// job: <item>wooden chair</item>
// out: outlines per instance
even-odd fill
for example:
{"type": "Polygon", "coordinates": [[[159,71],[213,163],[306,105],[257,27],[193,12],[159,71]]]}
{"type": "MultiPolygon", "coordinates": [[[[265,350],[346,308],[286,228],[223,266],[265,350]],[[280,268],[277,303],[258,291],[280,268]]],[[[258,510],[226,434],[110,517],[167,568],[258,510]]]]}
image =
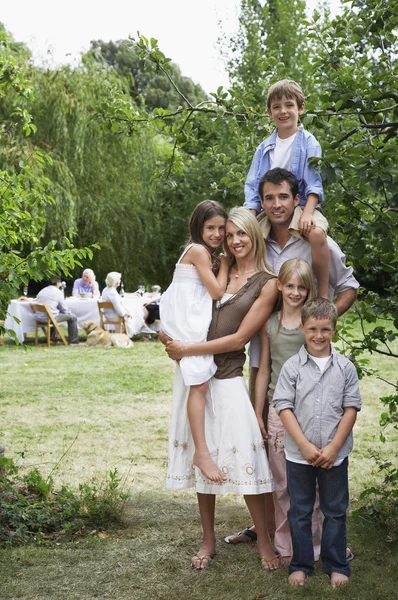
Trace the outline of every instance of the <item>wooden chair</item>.
{"type": "Polygon", "coordinates": [[[124,317],[117,315],[119,320],[115,321],[106,320],[102,311],[104,309],[114,309],[112,302],[107,302],[97,301],[98,306],[100,318],[100,327],[104,329],[104,325],[112,325],[113,327],[117,326],[117,332],[122,334],[124,329],[125,325],[124,317]]]}
{"type": "Polygon", "coordinates": [[[38,331],[40,327],[46,336],[47,340],[47,346],[50,347],[51,339],[51,329],[54,328],[57,332],[60,338],[65,345],[69,345],[63,334],[59,326],[59,324],[55,319],[50,310],[47,304],[41,304],[32,303],[30,306],[33,313],[40,312],[45,313],[47,318],[46,321],[35,321],[35,345],[38,345],[38,331]]]}

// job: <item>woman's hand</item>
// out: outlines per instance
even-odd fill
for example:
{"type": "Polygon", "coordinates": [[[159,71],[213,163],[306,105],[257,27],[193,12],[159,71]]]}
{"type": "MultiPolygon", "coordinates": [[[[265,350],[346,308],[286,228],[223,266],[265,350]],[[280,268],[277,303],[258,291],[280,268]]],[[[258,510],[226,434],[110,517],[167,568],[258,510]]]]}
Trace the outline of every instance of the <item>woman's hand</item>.
{"type": "Polygon", "coordinates": [[[162,331],[159,334],[159,338],[158,338],[161,343],[166,346],[167,343],[173,340],[166,334],[162,331]]]}
{"type": "Polygon", "coordinates": [[[166,343],[166,351],[171,359],[178,361],[185,356],[184,355],[184,350],[185,346],[182,342],[171,340],[166,343]]]}

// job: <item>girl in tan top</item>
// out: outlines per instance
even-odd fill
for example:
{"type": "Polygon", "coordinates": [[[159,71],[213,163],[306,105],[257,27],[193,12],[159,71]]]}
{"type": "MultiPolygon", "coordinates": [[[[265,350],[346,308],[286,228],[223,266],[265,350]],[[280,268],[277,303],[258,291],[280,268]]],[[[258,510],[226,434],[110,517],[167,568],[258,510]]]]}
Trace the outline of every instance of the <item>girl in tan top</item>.
{"type": "Polygon", "coordinates": [[[174,341],[167,341],[166,349],[172,359],[179,360],[186,356],[213,354],[218,369],[210,381],[206,401],[205,426],[206,442],[213,460],[226,477],[225,481],[218,483],[206,479],[200,471],[193,466],[192,459],[194,449],[186,415],[186,400],[187,394],[182,382],[178,385],[178,368],[176,373],[169,443],[169,464],[167,473],[166,486],[173,489],[183,489],[196,486],[203,531],[203,541],[197,554],[192,559],[192,567],[199,569],[204,568],[215,554],[214,512],[215,508],[215,494],[235,493],[244,495],[248,507],[256,527],[258,548],[263,568],[273,570],[279,567],[279,560],[275,555],[267,530],[266,522],[264,494],[273,491],[274,487],[264,444],[243,376],[243,367],[245,360],[245,345],[271,314],[277,299],[278,292],[276,278],[266,267],[264,241],[256,219],[246,208],[233,208],[227,220],[225,250],[234,260],[229,272],[226,292],[220,301],[213,303],[213,315],[207,342],[196,344],[186,344],[174,341]]]}

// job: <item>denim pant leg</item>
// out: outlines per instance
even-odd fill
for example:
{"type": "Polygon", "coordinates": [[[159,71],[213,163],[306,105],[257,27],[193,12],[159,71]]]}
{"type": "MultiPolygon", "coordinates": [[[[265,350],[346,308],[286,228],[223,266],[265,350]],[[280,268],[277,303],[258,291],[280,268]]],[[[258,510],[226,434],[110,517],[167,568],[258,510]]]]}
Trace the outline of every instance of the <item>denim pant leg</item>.
{"type": "Polygon", "coordinates": [[[77,317],[72,313],[59,313],[55,318],[57,322],[67,322],[68,330],[68,338],[69,344],[77,344],[79,340],[78,334],[77,317]]]}
{"type": "Polygon", "coordinates": [[[334,572],[350,576],[351,570],[346,557],[346,513],[348,506],[349,497],[348,488],[348,457],[339,466],[328,469],[317,468],[318,474],[320,501],[320,505],[324,518],[321,547],[321,555],[323,567],[327,574],[334,572]]]}
{"type": "Polygon", "coordinates": [[[287,476],[287,482],[290,499],[290,507],[288,511],[288,517],[292,539],[293,551],[293,555],[289,567],[289,572],[302,571],[307,575],[311,574],[314,569],[314,555],[312,537],[312,514],[315,500],[316,490],[317,469],[309,465],[296,463],[286,460],[287,476]]]}

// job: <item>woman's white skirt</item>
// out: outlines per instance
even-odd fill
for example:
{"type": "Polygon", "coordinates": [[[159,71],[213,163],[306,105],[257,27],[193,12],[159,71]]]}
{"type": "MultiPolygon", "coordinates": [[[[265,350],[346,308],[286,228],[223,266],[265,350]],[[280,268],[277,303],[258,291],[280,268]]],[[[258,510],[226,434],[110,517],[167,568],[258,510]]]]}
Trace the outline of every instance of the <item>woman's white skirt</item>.
{"type": "Polygon", "coordinates": [[[228,478],[224,483],[218,484],[210,481],[202,475],[201,471],[192,464],[194,449],[187,413],[187,403],[189,388],[184,385],[180,369],[177,365],[175,374],[172,415],[168,448],[168,466],[166,480],[166,487],[172,489],[183,489],[195,487],[197,492],[207,494],[224,494],[229,492],[239,494],[258,494],[271,492],[275,489],[267,457],[265,447],[254,411],[249,398],[246,384],[242,376],[223,380],[214,378],[209,381],[209,388],[206,396],[205,419],[205,429],[206,441],[213,460],[228,478]]]}

